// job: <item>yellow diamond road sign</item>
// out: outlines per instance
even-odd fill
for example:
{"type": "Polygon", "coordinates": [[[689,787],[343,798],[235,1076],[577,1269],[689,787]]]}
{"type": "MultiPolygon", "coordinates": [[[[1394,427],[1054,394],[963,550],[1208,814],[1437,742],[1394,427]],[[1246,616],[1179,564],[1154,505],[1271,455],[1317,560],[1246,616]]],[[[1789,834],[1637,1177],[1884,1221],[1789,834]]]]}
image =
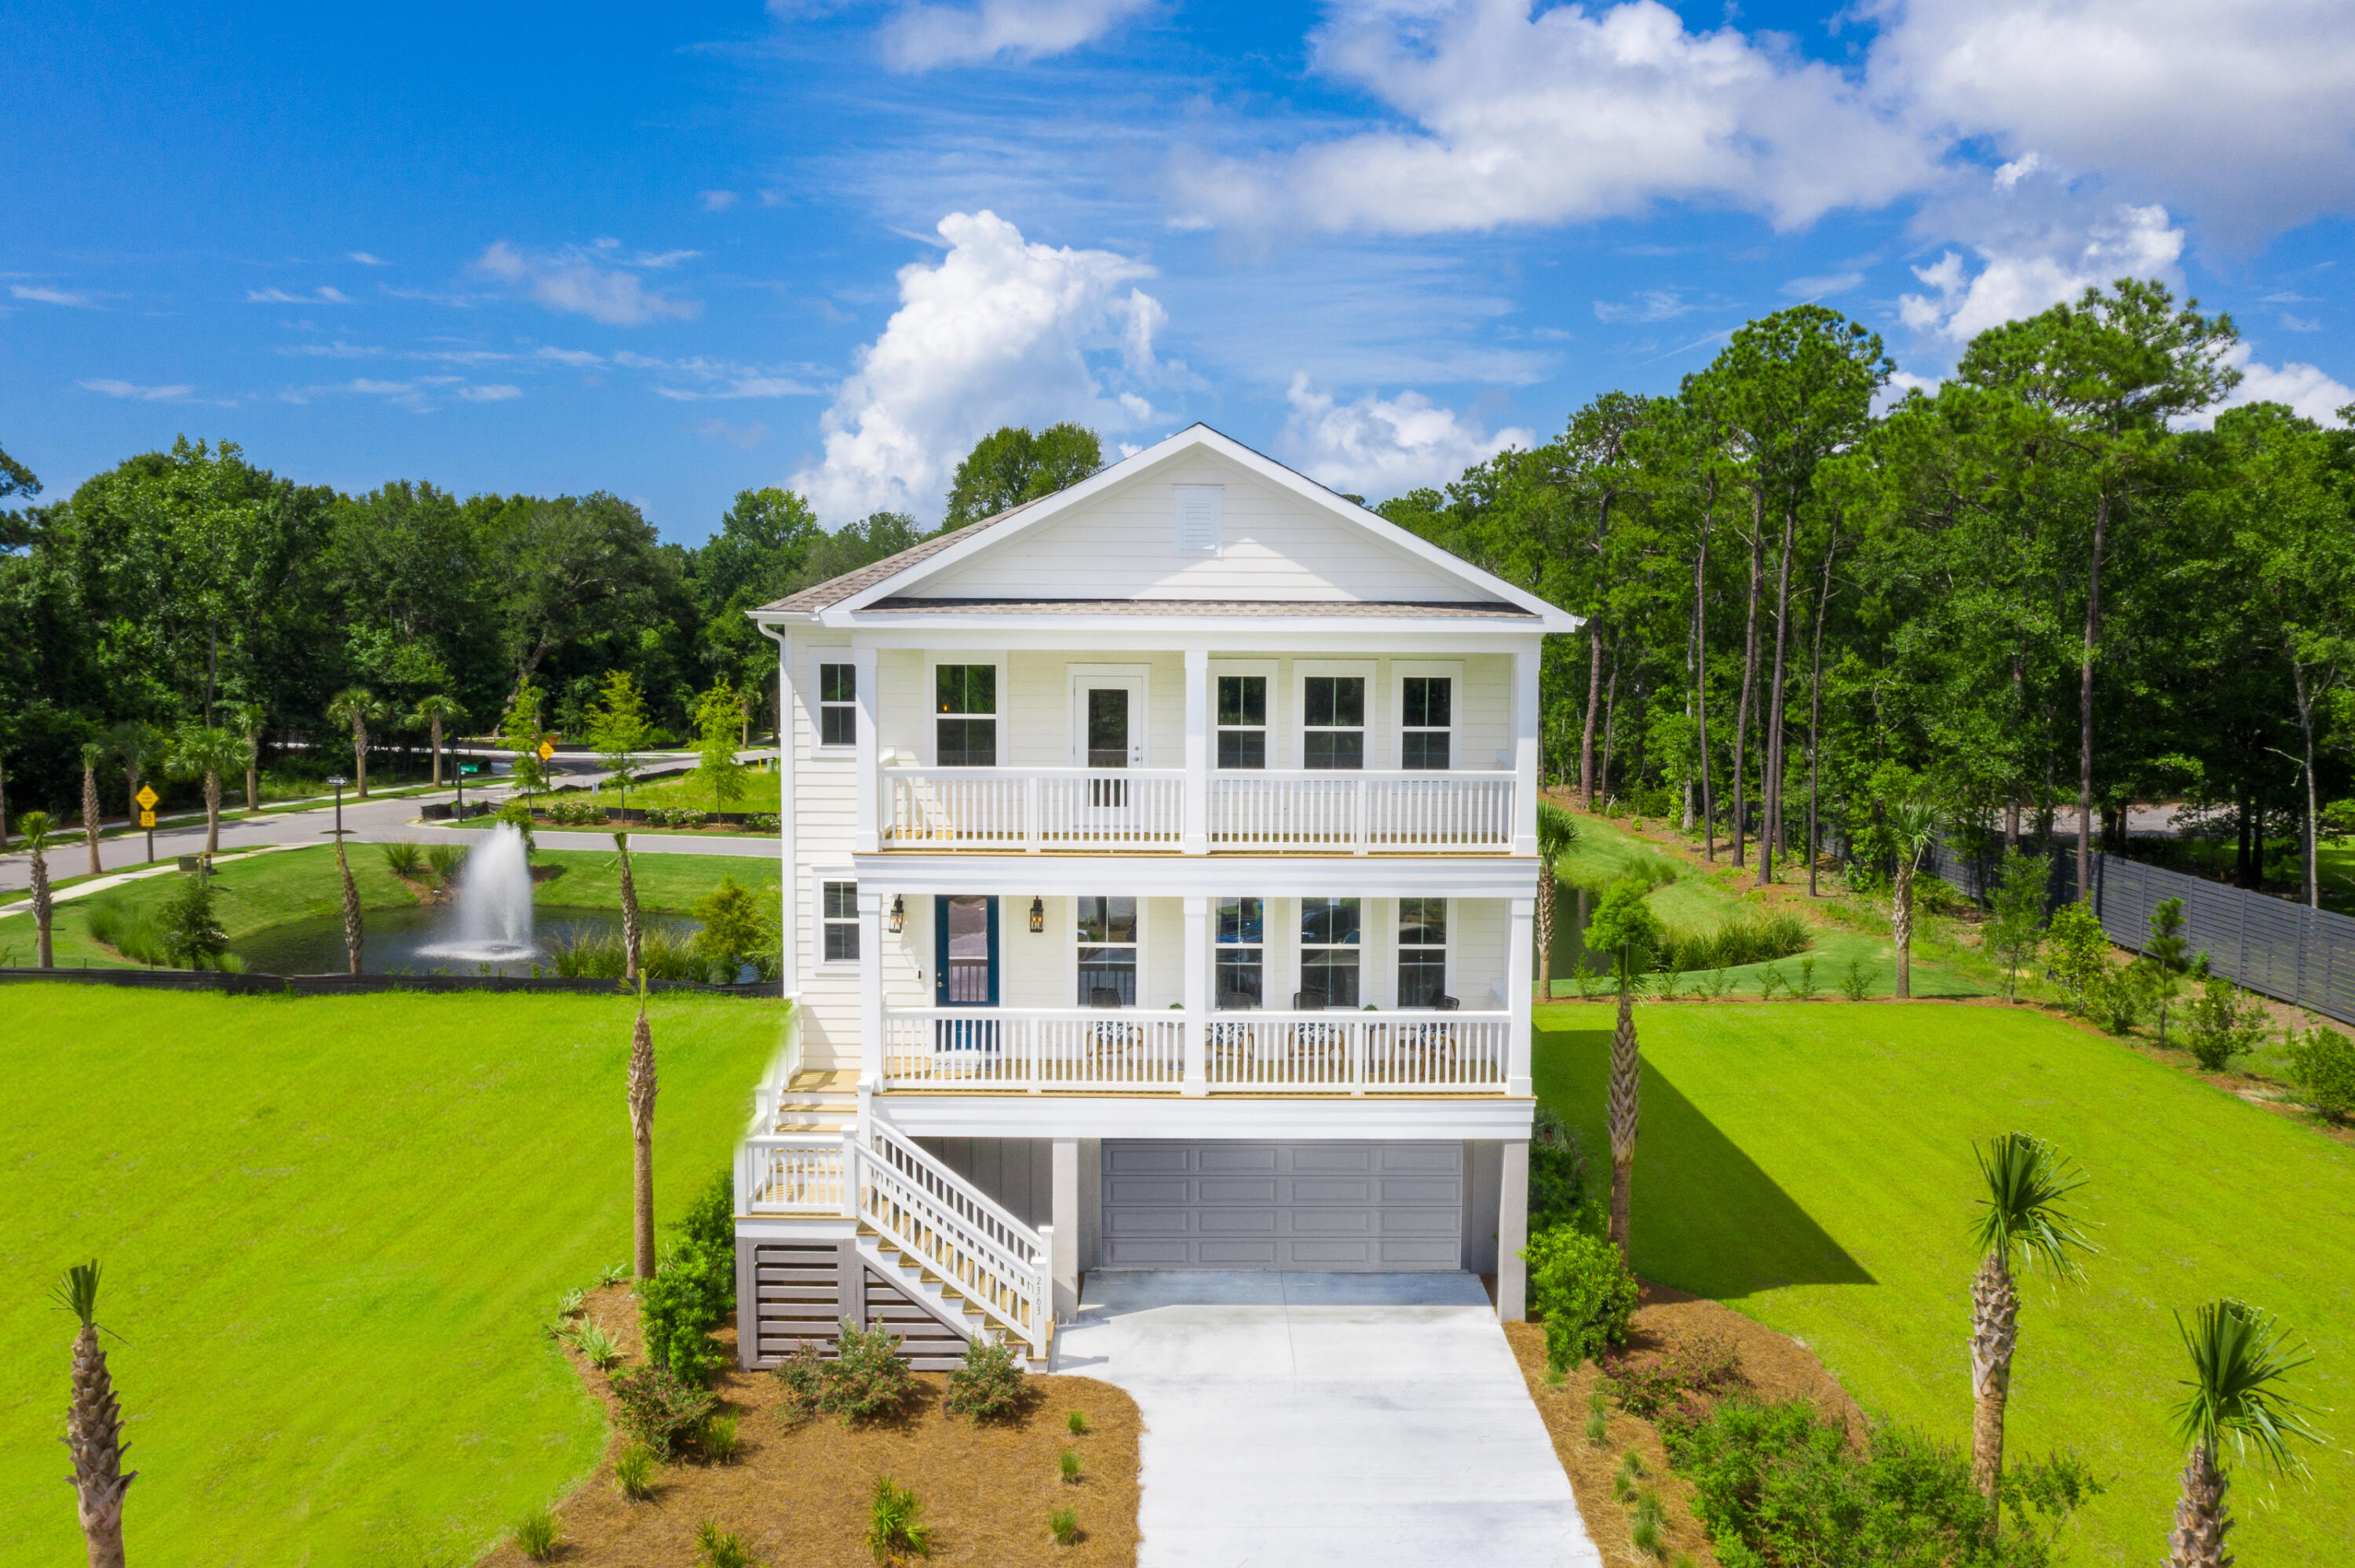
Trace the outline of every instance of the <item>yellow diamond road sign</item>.
{"type": "Polygon", "coordinates": [[[543,739],[538,749],[538,754],[543,761],[549,760],[553,756],[555,749],[553,743],[543,739]]]}
{"type": "Polygon", "coordinates": [[[152,810],[143,810],[140,813],[140,825],[144,828],[153,828],[155,824],[155,815],[152,810]]]}
{"type": "Polygon", "coordinates": [[[151,787],[143,786],[134,799],[143,810],[151,814],[159,799],[151,787]]]}

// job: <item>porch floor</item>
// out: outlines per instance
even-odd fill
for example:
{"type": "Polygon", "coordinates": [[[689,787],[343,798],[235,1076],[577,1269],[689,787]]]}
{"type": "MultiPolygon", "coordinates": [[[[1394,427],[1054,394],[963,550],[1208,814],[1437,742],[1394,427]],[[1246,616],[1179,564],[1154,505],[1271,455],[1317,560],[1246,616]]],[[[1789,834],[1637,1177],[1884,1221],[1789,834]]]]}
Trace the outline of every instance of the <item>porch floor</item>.
{"type": "Polygon", "coordinates": [[[1478,1277],[1468,1274],[1337,1274],[1274,1272],[1098,1272],[1088,1276],[1077,1322],[1059,1334],[1057,1371],[1105,1380],[1129,1392],[1144,1414],[1140,1568],[1411,1564],[1481,1561],[1545,1568],[1600,1568],[1601,1560],[1478,1277]]]}

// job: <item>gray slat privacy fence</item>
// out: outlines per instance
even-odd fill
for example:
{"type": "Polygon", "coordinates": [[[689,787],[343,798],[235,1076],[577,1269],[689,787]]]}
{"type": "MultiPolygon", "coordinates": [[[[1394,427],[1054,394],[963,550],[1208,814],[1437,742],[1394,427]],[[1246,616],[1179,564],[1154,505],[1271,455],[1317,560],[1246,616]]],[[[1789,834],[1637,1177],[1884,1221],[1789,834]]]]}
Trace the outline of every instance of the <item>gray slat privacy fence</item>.
{"type": "MultiPolygon", "coordinates": [[[[2094,907],[2112,942],[2138,953],[2148,937],[2151,912],[2167,898],[2183,898],[2188,951],[2207,953],[2213,969],[2242,987],[2347,1022],[2355,1022],[2355,918],[2097,852],[2094,856],[2094,907]]],[[[1994,859],[1960,855],[1941,844],[1925,856],[1925,867],[1971,897],[1983,898],[1994,879],[1994,859]]],[[[2074,850],[2054,847],[2048,908],[2076,897],[2074,850]]]]}

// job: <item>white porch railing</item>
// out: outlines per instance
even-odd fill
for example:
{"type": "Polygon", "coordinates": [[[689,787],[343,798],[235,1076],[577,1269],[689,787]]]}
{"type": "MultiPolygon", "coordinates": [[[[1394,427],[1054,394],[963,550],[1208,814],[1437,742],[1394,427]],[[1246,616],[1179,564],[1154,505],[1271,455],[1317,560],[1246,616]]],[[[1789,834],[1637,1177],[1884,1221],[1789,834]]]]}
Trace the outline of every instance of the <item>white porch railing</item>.
{"type": "Polygon", "coordinates": [[[752,1135],[740,1148],[737,1179],[744,1213],[838,1217],[859,1222],[974,1306],[1037,1356],[1044,1356],[1051,1313],[1050,1241],[887,1126],[874,1121],[864,1135],[752,1135]]]}
{"type": "Polygon", "coordinates": [[[1184,829],[1185,773],[1171,769],[1002,768],[890,768],[883,771],[882,842],[893,848],[1030,850],[1178,849],[1184,829]]]}
{"type": "Polygon", "coordinates": [[[1136,1009],[920,1008],[886,1010],[881,1078],[886,1088],[1178,1090],[1184,1076],[1184,1014],[1136,1009]]]}
{"type": "Polygon", "coordinates": [[[1515,778],[1510,772],[1273,771],[1216,774],[1209,780],[1208,832],[1212,850],[1279,849],[1353,852],[1509,852],[1512,843],[1515,778]]]}
{"type": "Polygon", "coordinates": [[[1510,1012],[1217,1012],[1201,1020],[1182,1011],[968,1008],[886,1009],[880,1080],[885,1091],[1183,1092],[1334,1093],[1503,1093],[1509,1069],[1510,1012]]]}

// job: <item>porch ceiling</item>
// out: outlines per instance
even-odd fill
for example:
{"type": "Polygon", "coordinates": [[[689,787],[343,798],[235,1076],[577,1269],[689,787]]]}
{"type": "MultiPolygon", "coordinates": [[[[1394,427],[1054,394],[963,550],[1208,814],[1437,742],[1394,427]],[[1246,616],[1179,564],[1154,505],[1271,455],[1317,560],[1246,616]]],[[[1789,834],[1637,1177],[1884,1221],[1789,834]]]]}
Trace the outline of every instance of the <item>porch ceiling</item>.
{"type": "Polygon", "coordinates": [[[885,1092],[873,1097],[874,1113],[910,1137],[1205,1139],[1270,1140],[1364,1139],[1526,1139],[1529,1135],[1534,1100],[1496,1095],[1323,1097],[1273,1095],[1196,1097],[1131,1095],[885,1092]]]}
{"type": "Polygon", "coordinates": [[[852,857],[859,886],[885,896],[939,894],[1063,896],[1119,892],[1142,896],[1231,895],[1263,893],[1285,896],[1517,898],[1533,896],[1538,864],[1534,857],[1390,854],[1233,855],[1018,853],[968,851],[940,853],[895,851],[852,857]]]}

